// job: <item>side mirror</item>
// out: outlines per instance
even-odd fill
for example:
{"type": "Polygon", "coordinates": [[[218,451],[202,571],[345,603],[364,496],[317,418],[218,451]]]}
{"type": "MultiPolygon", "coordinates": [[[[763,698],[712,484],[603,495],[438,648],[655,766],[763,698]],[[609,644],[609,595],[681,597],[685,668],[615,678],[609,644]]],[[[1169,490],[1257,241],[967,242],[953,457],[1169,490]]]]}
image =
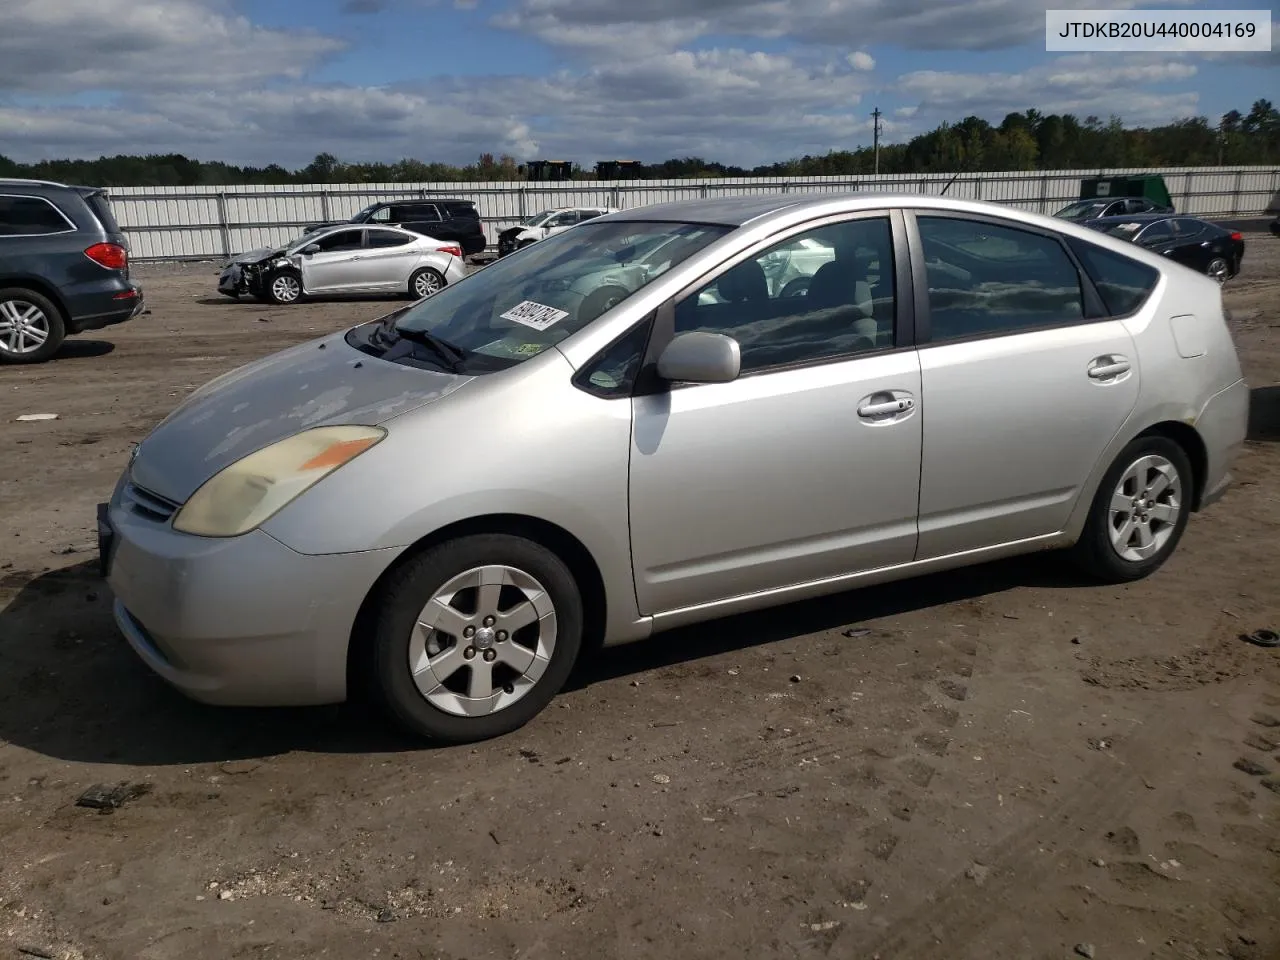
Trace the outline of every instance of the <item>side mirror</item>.
{"type": "Polygon", "coordinates": [[[701,331],[696,331],[677,335],[658,358],[657,375],[668,382],[717,383],[729,382],[738,378],[741,368],[741,348],[736,340],[726,335],[701,331]]]}
{"type": "Polygon", "coordinates": [[[309,256],[321,252],[321,247],[317,244],[309,244],[303,248],[302,253],[309,256]]]}

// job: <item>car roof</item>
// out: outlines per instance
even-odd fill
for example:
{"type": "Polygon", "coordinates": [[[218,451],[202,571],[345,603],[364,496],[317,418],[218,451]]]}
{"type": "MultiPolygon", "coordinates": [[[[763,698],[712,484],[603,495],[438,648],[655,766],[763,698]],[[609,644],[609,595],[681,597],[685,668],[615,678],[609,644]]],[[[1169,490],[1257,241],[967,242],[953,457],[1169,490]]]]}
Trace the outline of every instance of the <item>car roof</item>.
{"type": "Polygon", "coordinates": [[[1172,214],[1166,213],[1144,213],[1128,215],[1117,215],[1095,218],[1088,222],[1106,225],[1112,225],[1122,223],[1139,223],[1145,225],[1171,219],[1187,219],[1200,221],[1198,218],[1184,214],[1172,214]]]}
{"type": "Polygon", "coordinates": [[[13,178],[0,178],[0,189],[20,188],[27,189],[70,190],[85,196],[105,192],[107,188],[78,185],[35,179],[13,178]]]}
{"type": "Polygon", "coordinates": [[[610,213],[591,222],[655,221],[703,223],[739,228],[751,222],[782,215],[789,219],[802,220],[811,210],[816,216],[898,208],[925,208],[990,216],[1063,230],[1068,222],[1023,210],[1010,205],[914,192],[866,190],[854,192],[804,193],[736,196],[676,201],[610,213]]]}

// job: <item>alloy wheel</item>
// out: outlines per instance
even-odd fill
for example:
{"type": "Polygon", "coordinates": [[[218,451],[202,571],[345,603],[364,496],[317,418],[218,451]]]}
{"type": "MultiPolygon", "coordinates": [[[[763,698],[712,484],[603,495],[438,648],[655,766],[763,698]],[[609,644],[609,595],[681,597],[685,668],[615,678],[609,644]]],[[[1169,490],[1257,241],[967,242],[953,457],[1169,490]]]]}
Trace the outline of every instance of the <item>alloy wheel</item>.
{"type": "Polygon", "coordinates": [[[433,273],[424,272],[418,275],[415,279],[415,293],[419,298],[423,298],[439,291],[442,286],[440,279],[433,273]]]}
{"type": "Polygon", "coordinates": [[[1225,259],[1221,258],[1215,258],[1209,264],[1207,270],[1207,275],[1221,284],[1228,280],[1229,266],[1225,259]]]}
{"type": "Polygon", "coordinates": [[[536,578],[521,570],[504,564],[472,568],[448,580],[430,598],[416,619],[408,647],[409,669],[418,692],[436,708],[452,715],[474,717],[495,713],[513,705],[532,690],[544,673],[555,650],[557,634],[556,611],[548,591],[536,578]]]}
{"type": "Polygon", "coordinates": [[[34,352],[44,345],[51,334],[50,320],[41,308],[27,301],[14,299],[0,302],[0,350],[17,355],[26,355],[34,352]]]}
{"type": "Polygon", "coordinates": [[[301,293],[301,287],[297,278],[289,274],[283,274],[273,279],[271,286],[273,296],[282,303],[290,303],[298,299],[301,293]]]}
{"type": "Polygon", "coordinates": [[[1145,561],[1160,552],[1173,534],[1184,506],[1180,476],[1175,466],[1163,456],[1150,454],[1138,459],[1125,470],[1113,493],[1108,515],[1108,530],[1112,547],[1122,559],[1132,562],[1145,561]]]}

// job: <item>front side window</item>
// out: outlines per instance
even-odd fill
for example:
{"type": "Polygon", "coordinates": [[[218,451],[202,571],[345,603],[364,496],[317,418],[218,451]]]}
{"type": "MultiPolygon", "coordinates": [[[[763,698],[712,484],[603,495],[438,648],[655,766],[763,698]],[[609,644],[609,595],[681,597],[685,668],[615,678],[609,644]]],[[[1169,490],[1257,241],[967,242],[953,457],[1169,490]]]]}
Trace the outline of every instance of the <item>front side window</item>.
{"type": "Polygon", "coordinates": [[[891,226],[886,216],[827,225],[796,235],[733,267],[675,306],[675,332],[704,331],[728,334],[740,343],[743,373],[771,367],[818,361],[894,346],[895,292],[891,226]]]}
{"type": "Polygon", "coordinates": [[[44,235],[71,231],[73,228],[62,214],[48,201],[38,197],[8,196],[0,196],[0,235],[44,235]]]}
{"type": "Polygon", "coordinates": [[[484,372],[512,366],[549,348],[582,329],[606,311],[623,302],[680,263],[727,234],[730,227],[672,222],[614,222],[590,224],[556,235],[522,251],[518,257],[503,258],[402,312],[395,321],[396,330],[428,333],[457,349],[468,372],[484,372]]]}
{"type": "Polygon", "coordinates": [[[1137,235],[1137,242],[1145,246],[1156,245],[1172,240],[1174,235],[1171,223],[1168,219],[1151,223],[1137,235]]]}
{"type": "Polygon", "coordinates": [[[919,216],[917,220],[926,266],[932,341],[942,342],[980,336],[1013,333],[1026,329],[1080,322],[1084,317],[1083,293],[1077,269],[1060,243],[1050,237],[1013,228],[956,218],[919,216]]]}
{"type": "Polygon", "coordinates": [[[360,230],[342,230],[321,237],[313,242],[323,252],[329,253],[360,249],[362,245],[360,230]]]}

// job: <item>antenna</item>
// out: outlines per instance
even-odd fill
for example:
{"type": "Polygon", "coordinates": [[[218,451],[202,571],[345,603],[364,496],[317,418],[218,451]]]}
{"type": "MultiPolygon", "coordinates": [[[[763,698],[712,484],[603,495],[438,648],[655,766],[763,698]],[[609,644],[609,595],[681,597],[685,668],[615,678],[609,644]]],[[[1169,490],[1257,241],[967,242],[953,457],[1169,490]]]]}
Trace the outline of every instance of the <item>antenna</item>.
{"type": "Polygon", "coordinates": [[[880,156],[880,145],[881,124],[880,120],[882,113],[877,106],[872,113],[873,121],[873,137],[875,164],[875,175],[879,176],[880,156]]]}

